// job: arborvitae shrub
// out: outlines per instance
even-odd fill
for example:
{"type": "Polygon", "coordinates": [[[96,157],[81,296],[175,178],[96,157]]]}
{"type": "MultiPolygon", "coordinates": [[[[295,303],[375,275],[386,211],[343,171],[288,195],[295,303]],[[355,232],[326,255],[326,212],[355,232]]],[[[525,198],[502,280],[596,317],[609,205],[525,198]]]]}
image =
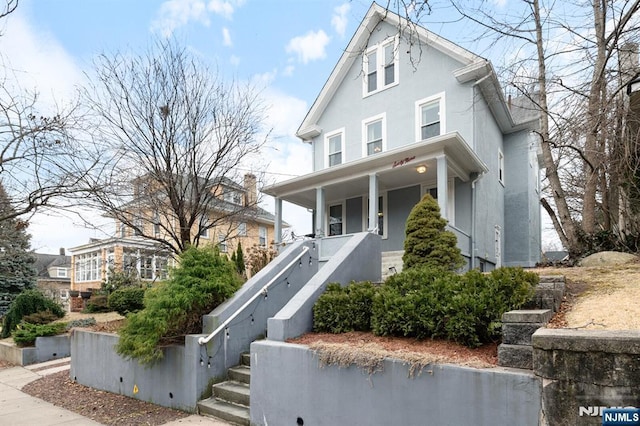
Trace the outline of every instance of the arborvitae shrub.
{"type": "Polygon", "coordinates": [[[371,329],[371,310],[376,289],[371,282],[352,282],[347,286],[343,287],[338,283],[330,283],[325,291],[316,302],[313,308],[314,324],[314,330],[320,332],[339,333],[353,331],[367,331],[371,329]]]}
{"type": "Polygon", "coordinates": [[[86,309],[85,307],[84,312],[89,313],[97,313],[110,312],[111,310],[108,305],[108,299],[106,295],[102,294],[92,294],[86,304],[86,309]]]}
{"type": "Polygon", "coordinates": [[[447,221],[441,217],[438,202],[427,193],[413,208],[408,216],[406,224],[403,261],[403,269],[426,266],[441,268],[448,270],[456,270],[464,265],[464,260],[457,246],[457,237],[450,231],[445,230],[447,221]]]}
{"type": "Polygon", "coordinates": [[[22,321],[26,323],[39,325],[51,323],[59,318],[57,315],[49,311],[41,311],[22,317],[22,321]]]}
{"type": "Polygon", "coordinates": [[[145,289],[138,287],[123,287],[111,293],[108,297],[108,303],[109,309],[117,312],[121,315],[125,316],[129,313],[134,313],[140,311],[144,306],[144,299],[145,289]]]}
{"type": "Polygon", "coordinates": [[[179,267],[171,270],[170,279],[146,291],[144,299],[144,309],[128,316],[125,325],[120,331],[120,338],[117,347],[117,352],[127,358],[134,358],[143,364],[151,364],[163,357],[161,346],[172,343],[184,342],[184,335],[202,332],[202,316],[208,313],[232,295],[242,285],[233,263],[225,256],[221,256],[217,248],[199,248],[191,247],[180,255],[179,267]]]}
{"type": "Polygon", "coordinates": [[[49,311],[59,318],[63,317],[65,313],[61,306],[36,289],[30,289],[22,292],[16,297],[10,306],[9,310],[3,319],[2,338],[10,337],[11,333],[23,319],[23,317],[38,312],[45,311],[49,311]]]}

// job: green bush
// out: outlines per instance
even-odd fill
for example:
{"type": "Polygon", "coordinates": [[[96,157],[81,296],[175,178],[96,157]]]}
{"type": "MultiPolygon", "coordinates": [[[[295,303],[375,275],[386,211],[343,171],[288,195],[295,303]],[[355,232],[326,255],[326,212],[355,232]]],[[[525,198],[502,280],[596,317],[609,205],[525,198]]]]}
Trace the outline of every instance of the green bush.
{"type": "Polygon", "coordinates": [[[160,346],[185,340],[183,335],[202,332],[202,317],[228,298],[240,287],[241,281],[232,262],[220,254],[217,248],[197,248],[191,247],[180,255],[179,267],[172,270],[168,281],[146,291],[144,299],[144,309],[128,316],[125,325],[120,331],[120,337],[116,352],[127,358],[134,358],[143,364],[151,364],[164,357],[160,346]]]}
{"type": "Polygon", "coordinates": [[[12,333],[14,342],[19,346],[33,346],[37,337],[51,336],[61,334],[66,331],[66,324],[62,322],[61,323],[41,324],[32,324],[21,322],[12,333]]]}
{"type": "Polygon", "coordinates": [[[473,347],[498,339],[501,331],[501,317],[504,312],[518,308],[531,298],[538,279],[537,275],[518,268],[500,268],[489,274],[483,274],[476,270],[460,275],[433,268],[413,268],[390,277],[380,289],[374,298],[371,323],[374,334],[403,336],[421,338],[444,338],[473,347]]]}
{"type": "Polygon", "coordinates": [[[434,267],[455,271],[464,265],[464,260],[457,246],[457,237],[450,231],[445,230],[447,221],[441,217],[438,202],[427,193],[413,208],[408,216],[406,224],[403,261],[403,269],[405,270],[416,267],[434,267]]]}
{"type": "Polygon", "coordinates": [[[22,318],[22,322],[33,324],[38,324],[38,325],[51,323],[59,318],[58,316],[50,311],[40,311],[32,314],[27,315],[22,318]]]}
{"type": "Polygon", "coordinates": [[[94,317],[90,317],[88,318],[78,319],[67,322],[65,328],[67,331],[73,328],[78,327],[84,328],[96,325],[96,321],[94,317]]]}
{"type": "Polygon", "coordinates": [[[123,287],[111,293],[108,298],[108,305],[110,310],[118,312],[121,315],[125,316],[129,313],[134,313],[139,311],[144,308],[144,299],[145,289],[138,287],[123,287]]]}
{"type": "Polygon", "coordinates": [[[110,312],[111,310],[108,305],[108,299],[106,295],[102,294],[92,294],[88,301],[87,300],[86,306],[83,312],[88,313],[99,313],[110,312]]]}
{"type": "Polygon", "coordinates": [[[46,311],[50,311],[59,318],[63,317],[65,313],[62,307],[47,297],[41,291],[34,289],[30,289],[22,292],[15,298],[10,306],[9,310],[3,319],[2,333],[0,337],[5,338],[10,336],[12,331],[15,330],[18,325],[23,319],[23,317],[37,312],[46,311]]]}
{"type": "Polygon", "coordinates": [[[314,331],[336,333],[355,331],[367,331],[371,329],[371,313],[373,300],[376,290],[371,282],[352,282],[347,286],[343,287],[337,283],[328,284],[326,291],[322,294],[313,307],[314,325],[314,331]]]}

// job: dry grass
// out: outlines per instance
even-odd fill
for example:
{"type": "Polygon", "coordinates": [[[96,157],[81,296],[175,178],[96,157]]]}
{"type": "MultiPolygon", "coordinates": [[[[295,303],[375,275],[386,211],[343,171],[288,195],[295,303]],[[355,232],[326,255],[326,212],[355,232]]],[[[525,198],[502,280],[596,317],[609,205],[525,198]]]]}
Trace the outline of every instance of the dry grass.
{"type": "Polygon", "coordinates": [[[640,263],[634,262],[629,264],[597,267],[545,268],[535,270],[543,275],[565,275],[568,283],[579,284],[573,288],[580,288],[579,294],[570,294],[568,298],[573,299],[571,305],[565,314],[566,328],[623,330],[635,329],[640,331],[640,267],[640,263]]]}

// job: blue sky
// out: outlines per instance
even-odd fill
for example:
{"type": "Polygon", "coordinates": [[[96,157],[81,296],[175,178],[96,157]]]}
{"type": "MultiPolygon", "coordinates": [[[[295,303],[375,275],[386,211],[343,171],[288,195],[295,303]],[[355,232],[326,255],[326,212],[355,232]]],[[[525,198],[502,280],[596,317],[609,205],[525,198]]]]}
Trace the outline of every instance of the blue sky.
{"type": "MultiPolygon", "coordinates": [[[[272,179],[281,180],[311,171],[311,149],[295,137],[295,131],[334,67],[371,3],[367,0],[33,0],[21,0],[18,9],[0,24],[0,53],[5,65],[12,67],[23,88],[39,90],[44,105],[54,101],[60,103],[72,96],[77,85],[82,84],[95,56],[101,53],[142,52],[158,37],[172,36],[215,67],[224,78],[252,82],[263,89],[262,95],[269,108],[266,126],[273,129],[271,141],[264,151],[272,179]]],[[[37,214],[31,221],[32,248],[39,252],[57,253],[59,247],[69,248],[88,242],[89,237],[104,238],[113,235],[114,227],[97,213],[85,214],[99,227],[95,229],[84,228],[74,215],[49,214],[37,214]]],[[[432,16],[422,23],[433,31],[473,50],[473,45],[460,37],[472,38],[467,30],[461,30],[460,23],[441,23],[450,20],[450,11],[436,8],[432,16]]],[[[310,215],[305,210],[284,204],[284,217],[298,234],[311,232],[310,215]]],[[[273,201],[266,199],[263,207],[273,212],[273,201]]]]}

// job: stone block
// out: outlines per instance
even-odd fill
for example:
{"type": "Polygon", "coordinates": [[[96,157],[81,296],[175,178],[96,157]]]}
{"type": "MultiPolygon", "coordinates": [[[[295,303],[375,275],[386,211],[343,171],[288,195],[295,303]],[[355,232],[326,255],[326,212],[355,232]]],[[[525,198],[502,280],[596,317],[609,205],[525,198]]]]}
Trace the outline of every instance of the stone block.
{"type": "Polygon", "coordinates": [[[502,342],[507,344],[516,345],[531,345],[531,339],[533,334],[540,328],[545,326],[546,322],[544,323],[503,323],[502,328],[502,342]]]}
{"type": "Polygon", "coordinates": [[[519,345],[503,344],[505,343],[498,345],[498,366],[527,369],[532,369],[532,346],[519,345]]]}
{"type": "Polygon", "coordinates": [[[553,315],[553,311],[549,309],[534,309],[526,310],[514,310],[507,312],[503,313],[502,319],[503,323],[547,323],[551,319],[553,315]]]}

